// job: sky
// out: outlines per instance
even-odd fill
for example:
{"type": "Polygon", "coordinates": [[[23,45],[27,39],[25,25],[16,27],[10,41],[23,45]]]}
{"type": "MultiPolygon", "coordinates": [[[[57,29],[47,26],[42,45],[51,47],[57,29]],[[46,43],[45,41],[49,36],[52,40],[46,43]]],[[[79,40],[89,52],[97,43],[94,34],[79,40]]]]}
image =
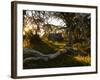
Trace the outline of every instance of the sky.
{"type": "Polygon", "coordinates": [[[52,24],[58,26],[64,26],[65,24],[62,19],[58,19],[51,17],[53,18],[49,18],[48,22],[50,23],[48,24],[52,24]]]}
{"type": "MultiPolygon", "coordinates": [[[[53,17],[51,17],[48,19],[48,23],[51,24],[58,26],[64,26],[65,24],[62,19],[58,19],[53,17]]],[[[28,14],[30,16],[32,16],[31,10],[30,12],[29,10],[25,13],[28,14]]],[[[33,10],[33,12],[34,12],[34,11],[33,10]]]]}

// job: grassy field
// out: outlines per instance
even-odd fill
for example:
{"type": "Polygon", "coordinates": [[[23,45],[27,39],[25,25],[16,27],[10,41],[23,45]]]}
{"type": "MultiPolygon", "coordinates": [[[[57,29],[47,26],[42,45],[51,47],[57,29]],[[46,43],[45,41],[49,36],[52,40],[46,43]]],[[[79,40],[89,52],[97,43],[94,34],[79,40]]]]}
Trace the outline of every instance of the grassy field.
{"type": "MultiPolygon", "coordinates": [[[[91,65],[91,56],[89,54],[85,55],[81,55],[79,52],[77,55],[75,55],[70,51],[66,52],[68,53],[63,53],[57,57],[53,59],[48,61],[38,60],[37,61],[33,60],[26,61],[23,65],[23,68],[26,69],[41,68],[45,68],[60,67],[68,67],[83,66],[87,66],[91,65]]],[[[28,47],[27,45],[26,47],[31,48],[38,51],[43,53],[46,54],[54,53],[58,51],[64,51],[62,50],[66,48],[66,42],[64,41],[59,42],[57,41],[52,41],[47,39],[43,39],[40,41],[38,41],[33,44],[34,43],[30,44],[30,46],[28,47]]],[[[27,56],[32,56],[31,54],[27,56]]],[[[28,57],[26,56],[24,55],[24,57],[28,57]]]]}

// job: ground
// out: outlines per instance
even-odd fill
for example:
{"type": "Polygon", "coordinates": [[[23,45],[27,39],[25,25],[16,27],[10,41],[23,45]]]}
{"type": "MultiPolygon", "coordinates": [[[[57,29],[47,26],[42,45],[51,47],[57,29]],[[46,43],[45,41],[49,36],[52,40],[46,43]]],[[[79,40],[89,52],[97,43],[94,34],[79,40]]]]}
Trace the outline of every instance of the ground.
{"type": "MultiPolygon", "coordinates": [[[[48,60],[49,61],[40,60],[42,59],[38,60],[31,60],[27,61],[23,64],[23,68],[26,69],[41,68],[45,68],[60,67],[68,67],[83,66],[90,66],[91,64],[91,58],[90,54],[89,54],[84,50],[86,49],[81,49],[81,46],[78,50],[74,50],[72,47],[70,48],[69,49],[67,45],[66,47],[66,42],[65,40],[61,41],[55,41],[49,40],[46,38],[42,38],[37,40],[36,39],[29,45],[31,46],[25,46],[27,47],[38,51],[43,53],[44,54],[49,54],[54,53],[58,51],[62,51],[66,48],[68,48],[67,53],[63,53],[56,57],[56,58],[48,60]]],[[[28,55],[29,56],[24,55],[22,56],[26,57],[30,56],[28,55]]],[[[74,43],[73,45],[75,45],[74,43]]],[[[31,56],[31,54],[29,55],[31,56]]]]}

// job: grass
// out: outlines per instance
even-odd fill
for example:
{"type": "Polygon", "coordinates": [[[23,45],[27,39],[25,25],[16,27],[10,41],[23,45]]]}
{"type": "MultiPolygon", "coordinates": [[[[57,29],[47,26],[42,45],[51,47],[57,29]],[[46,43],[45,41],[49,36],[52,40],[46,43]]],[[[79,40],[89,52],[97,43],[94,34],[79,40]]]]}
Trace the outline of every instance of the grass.
{"type": "Polygon", "coordinates": [[[77,61],[84,63],[85,65],[87,65],[85,64],[90,65],[91,61],[91,59],[90,55],[85,56],[77,55],[78,56],[74,56],[74,59],[77,61]]]}
{"type": "MultiPolygon", "coordinates": [[[[84,56],[85,55],[77,54],[79,55],[69,55],[66,53],[64,54],[62,54],[55,58],[51,60],[44,62],[46,61],[40,60],[35,61],[33,60],[27,61],[24,65],[23,63],[23,68],[26,69],[43,68],[47,68],[58,67],[68,67],[83,66],[87,66],[91,65],[91,56],[89,54],[84,56]]],[[[59,51],[65,49],[66,45],[66,41],[62,41],[58,42],[59,41],[54,41],[48,40],[47,38],[43,38],[39,41],[36,40],[34,44],[34,40],[33,43],[29,43],[29,41],[27,42],[26,40],[25,43],[27,43],[26,46],[23,47],[25,47],[34,49],[41,52],[45,54],[54,53],[57,51],[59,51]]],[[[82,48],[80,49],[80,44],[76,44],[74,45],[73,46],[73,47],[77,47],[77,48],[81,50],[82,48]]],[[[28,55],[28,56],[32,56],[30,55],[32,54],[28,55]]],[[[70,54],[70,52],[68,53],[70,54]]],[[[25,56],[24,54],[23,56],[25,56]]]]}
{"type": "Polygon", "coordinates": [[[71,67],[84,66],[89,66],[89,64],[87,64],[82,61],[77,60],[72,56],[68,56],[67,54],[63,54],[59,56],[54,59],[50,60],[46,62],[42,60],[35,61],[33,60],[29,61],[24,64],[24,69],[29,69],[42,68],[48,68],[61,67],[71,67]]]}
{"type": "Polygon", "coordinates": [[[32,45],[31,43],[31,48],[32,48],[45,54],[53,53],[57,51],[52,47],[45,43],[46,42],[40,41],[42,42],[32,45]]]}
{"type": "Polygon", "coordinates": [[[45,54],[53,53],[56,52],[56,49],[53,47],[49,45],[45,42],[43,40],[39,41],[36,40],[35,42],[33,41],[35,43],[29,43],[29,41],[24,41],[23,46],[25,48],[31,48],[41,52],[45,54]],[[26,46],[25,47],[25,45],[26,45],[26,46]]]}
{"type": "Polygon", "coordinates": [[[58,51],[58,50],[63,49],[66,47],[66,42],[64,41],[59,41],[61,42],[49,40],[46,38],[45,38],[41,40],[45,41],[44,42],[53,48],[58,51]]]}

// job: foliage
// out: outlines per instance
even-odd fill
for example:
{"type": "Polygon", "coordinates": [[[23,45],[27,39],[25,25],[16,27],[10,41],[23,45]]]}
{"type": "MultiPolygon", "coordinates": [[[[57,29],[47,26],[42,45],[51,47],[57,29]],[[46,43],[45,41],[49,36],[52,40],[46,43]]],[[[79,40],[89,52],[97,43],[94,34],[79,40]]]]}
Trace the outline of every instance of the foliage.
{"type": "MultiPolygon", "coordinates": [[[[81,66],[86,66],[91,65],[91,46],[91,15],[88,13],[77,13],[61,12],[43,11],[27,10],[23,10],[23,47],[26,48],[31,48],[35,50],[39,51],[45,54],[54,53],[58,51],[62,51],[65,49],[69,50],[68,51],[67,53],[64,53],[59,56],[56,58],[47,62],[46,62],[40,60],[36,61],[32,60],[27,62],[24,64],[24,68],[34,68],[57,67],[61,67],[68,66],[66,67],[81,66]],[[55,24],[58,23],[59,23],[59,25],[55,24]]],[[[28,57],[28,56],[23,55],[23,56],[28,57]]],[[[32,56],[32,54],[29,55],[32,56]]]]}

